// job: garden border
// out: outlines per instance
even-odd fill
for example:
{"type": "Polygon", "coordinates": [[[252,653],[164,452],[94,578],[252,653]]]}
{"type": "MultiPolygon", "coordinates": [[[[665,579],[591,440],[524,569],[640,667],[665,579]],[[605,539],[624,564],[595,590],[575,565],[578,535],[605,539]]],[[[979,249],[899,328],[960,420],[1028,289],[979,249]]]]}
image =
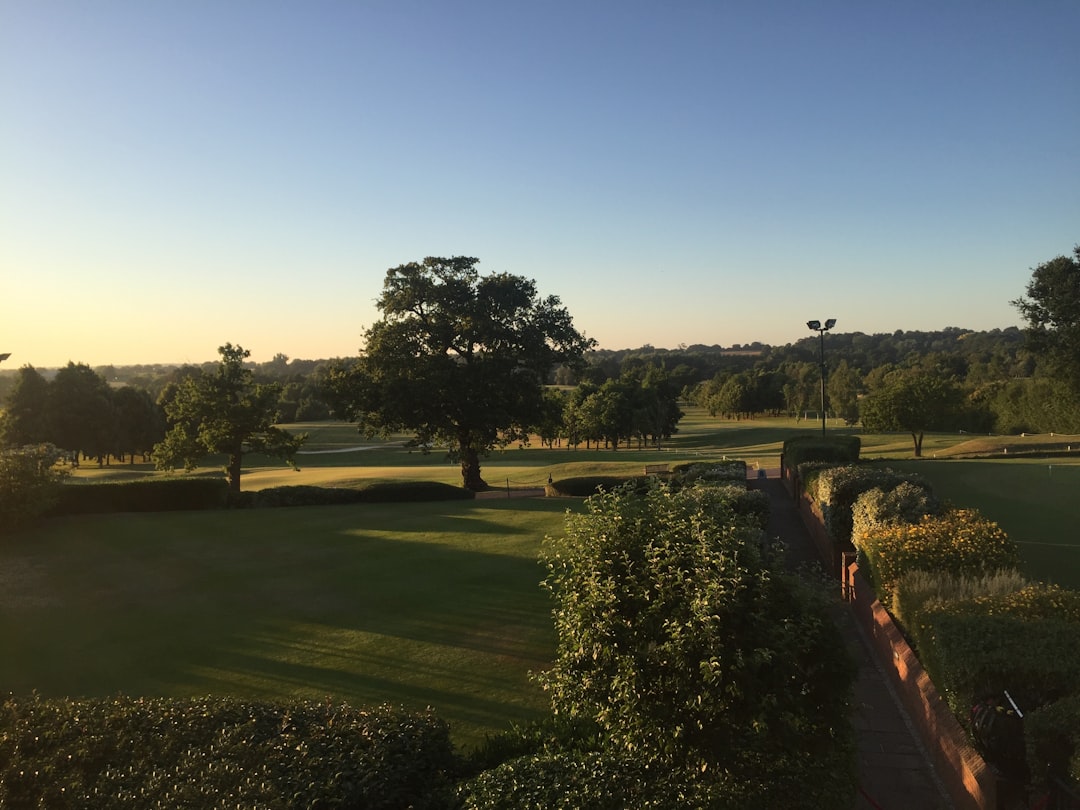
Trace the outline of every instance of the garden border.
{"type": "Polygon", "coordinates": [[[870,647],[911,719],[922,744],[930,756],[932,764],[957,810],[999,810],[999,780],[996,774],[972,746],[965,732],[939,693],[903,635],[854,561],[844,567],[840,553],[825,530],[821,514],[809,496],[799,492],[795,479],[785,467],[781,473],[785,486],[795,501],[799,515],[832,578],[842,579],[845,593],[853,615],[870,643],[870,647]]]}

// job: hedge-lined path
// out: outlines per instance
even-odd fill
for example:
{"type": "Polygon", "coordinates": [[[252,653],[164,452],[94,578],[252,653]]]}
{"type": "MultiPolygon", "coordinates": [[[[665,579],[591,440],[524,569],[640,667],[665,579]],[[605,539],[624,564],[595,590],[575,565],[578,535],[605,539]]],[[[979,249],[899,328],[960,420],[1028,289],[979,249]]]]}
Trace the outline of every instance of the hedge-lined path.
{"type": "MultiPolygon", "coordinates": [[[[936,775],[928,757],[884,672],[873,656],[868,642],[857,625],[849,608],[840,603],[834,612],[834,619],[858,668],[854,692],[853,721],[856,735],[859,787],[853,810],[952,810],[953,806],[936,775]]],[[[819,567],[824,575],[824,566],[790,496],[778,476],[779,470],[768,470],[768,478],[751,477],[750,486],[764,490],[770,497],[771,515],[767,530],[770,537],[779,537],[787,547],[787,565],[794,570],[808,565],[819,567]]]]}

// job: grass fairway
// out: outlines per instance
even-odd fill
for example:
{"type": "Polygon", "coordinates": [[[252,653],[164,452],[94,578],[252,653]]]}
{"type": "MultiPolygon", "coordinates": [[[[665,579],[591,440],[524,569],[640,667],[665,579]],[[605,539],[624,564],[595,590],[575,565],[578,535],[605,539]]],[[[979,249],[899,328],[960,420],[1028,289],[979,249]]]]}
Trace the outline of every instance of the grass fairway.
{"type": "Polygon", "coordinates": [[[1039,459],[932,460],[907,461],[891,460],[888,465],[894,469],[917,472],[930,482],[938,496],[959,506],[977,508],[987,517],[997,522],[1020,547],[1024,571],[1033,578],[1080,590],[1080,534],[1076,530],[1077,503],[1075,499],[1080,491],[1080,459],[1050,457],[1039,459]]]}
{"type": "Polygon", "coordinates": [[[430,705],[450,723],[456,743],[468,747],[488,733],[540,715],[547,700],[526,674],[548,664],[555,648],[548,596],[538,587],[544,573],[536,558],[543,535],[561,533],[567,502],[550,498],[195,513],[94,516],[52,521],[0,543],[0,691],[61,696],[230,694],[251,697],[344,700],[359,706],[390,701],[421,708],[430,705]]]}

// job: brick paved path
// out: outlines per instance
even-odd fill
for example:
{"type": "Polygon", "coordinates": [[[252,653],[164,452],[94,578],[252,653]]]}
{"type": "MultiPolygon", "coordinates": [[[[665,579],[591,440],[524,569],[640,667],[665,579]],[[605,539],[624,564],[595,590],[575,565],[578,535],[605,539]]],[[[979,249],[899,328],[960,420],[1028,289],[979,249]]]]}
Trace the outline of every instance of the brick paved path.
{"type": "MultiPolygon", "coordinates": [[[[853,719],[857,741],[859,790],[854,810],[952,810],[953,806],[938,781],[928,758],[883,671],[872,656],[868,643],[859,629],[849,608],[840,602],[835,609],[834,618],[858,668],[854,694],[853,719]]],[[[752,479],[750,485],[769,493],[772,509],[768,531],[770,536],[782,538],[787,550],[787,564],[794,569],[807,565],[816,566],[824,570],[815,548],[776,470],[770,470],[768,479],[752,479]]]]}

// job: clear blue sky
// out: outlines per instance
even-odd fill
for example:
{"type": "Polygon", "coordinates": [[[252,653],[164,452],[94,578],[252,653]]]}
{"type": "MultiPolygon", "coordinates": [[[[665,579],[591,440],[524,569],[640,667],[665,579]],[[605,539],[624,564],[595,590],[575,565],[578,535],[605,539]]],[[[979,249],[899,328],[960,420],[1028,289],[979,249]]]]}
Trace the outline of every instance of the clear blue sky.
{"type": "Polygon", "coordinates": [[[298,359],[355,355],[388,268],[433,254],[479,256],[481,271],[522,274],[564,301],[579,327],[607,349],[686,344],[787,343],[809,335],[805,320],[836,317],[838,332],[1004,327],[1021,323],[1009,301],[1021,295],[1035,265],[1072,250],[1080,235],[1080,2],[942,2],[589,2],[354,0],[189,2],[0,0],[0,351],[14,352],[6,366],[204,361],[224,342],[240,343],[259,361],[281,352],[298,359]]]}

